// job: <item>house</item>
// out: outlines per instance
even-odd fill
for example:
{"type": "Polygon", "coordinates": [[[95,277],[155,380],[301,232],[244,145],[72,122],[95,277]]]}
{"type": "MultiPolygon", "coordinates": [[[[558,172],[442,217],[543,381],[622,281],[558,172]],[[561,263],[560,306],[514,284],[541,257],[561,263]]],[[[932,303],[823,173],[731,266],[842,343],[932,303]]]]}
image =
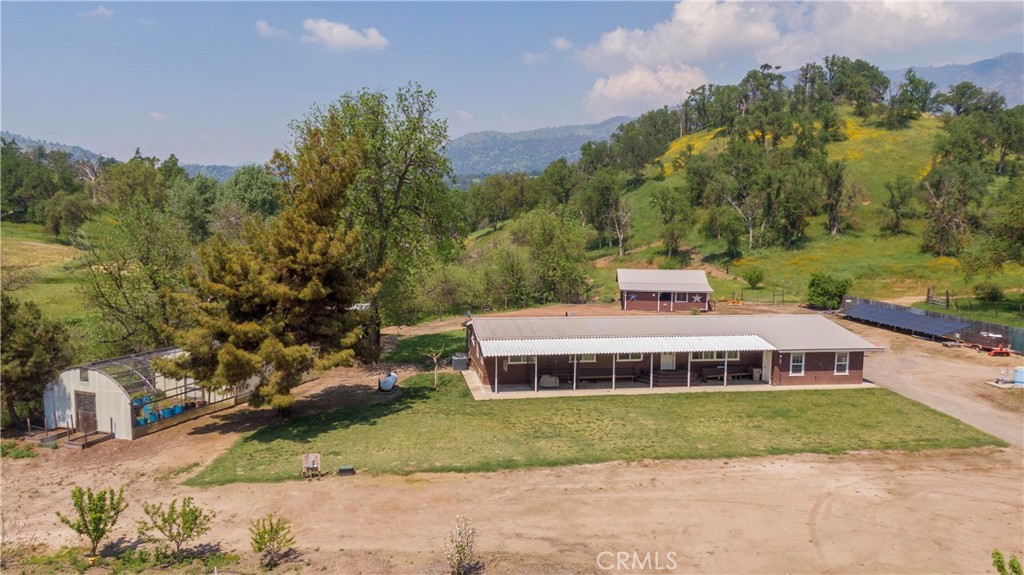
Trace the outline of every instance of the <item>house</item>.
{"type": "Polygon", "coordinates": [[[622,310],[636,310],[678,312],[688,312],[695,310],[707,311],[711,309],[711,300],[713,291],[708,282],[706,274],[703,270],[617,269],[616,276],[620,292],[620,305],[622,310]]]}
{"type": "Polygon", "coordinates": [[[818,314],[794,315],[581,317],[530,318],[473,318],[465,324],[470,363],[484,385],[496,393],[502,390],[578,389],[710,385],[760,382],[776,386],[822,384],[862,384],[865,352],[879,350],[875,345],[818,314]]]}
{"type": "Polygon", "coordinates": [[[104,360],[67,369],[45,388],[43,400],[46,430],[63,429],[71,436],[69,441],[81,440],[83,446],[93,443],[92,437],[127,439],[136,439],[153,432],[203,415],[239,404],[247,398],[258,382],[258,376],[235,388],[216,391],[196,385],[192,379],[172,379],[155,370],[153,360],[176,357],[184,352],[180,349],[167,348],[104,360]]]}

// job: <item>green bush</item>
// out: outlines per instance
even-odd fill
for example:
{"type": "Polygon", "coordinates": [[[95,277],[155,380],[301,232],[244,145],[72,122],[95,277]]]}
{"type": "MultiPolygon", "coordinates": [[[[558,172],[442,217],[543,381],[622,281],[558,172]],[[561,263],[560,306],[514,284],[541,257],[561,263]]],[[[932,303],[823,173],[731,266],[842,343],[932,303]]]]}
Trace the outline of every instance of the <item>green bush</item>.
{"type": "Polygon", "coordinates": [[[268,568],[272,568],[279,564],[296,541],[292,535],[290,525],[284,518],[276,517],[272,513],[264,518],[253,520],[250,525],[251,541],[252,550],[261,555],[261,563],[268,568]]]}
{"type": "Polygon", "coordinates": [[[111,487],[94,494],[91,488],[84,489],[77,486],[72,489],[71,497],[76,516],[74,520],[70,519],[59,512],[56,513],[60,521],[76,532],[88,538],[91,546],[90,555],[95,557],[100,541],[106,536],[116,523],[121,513],[127,508],[127,504],[123,502],[123,485],[116,494],[111,487]]]}
{"type": "Polygon", "coordinates": [[[996,284],[989,282],[983,282],[973,286],[972,290],[976,298],[981,301],[992,303],[996,303],[1004,299],[1004,291],[996,284]]]}
{"type": "Polygon", "coordinates": [[[0,441],[0,457],[7,457],[16,459],[36,457],[36,453],[31,445],[25,444],[19,446],[17,440],[12,439],[0,441]]]}
{"type": "Polygon", "coordinates": [[[749,287],[754,290],[759,289],[760,284],[762,284],[765,278],[765,274],[764,270],[758,267],[752,267],[744,269],[739,276],[746,281],[749,287]]]}
{"type": "Polygon", "coordinates": [[[1008,563],[1002,554],[998,549],[994,549],[991,555],[993,564],[999,575],[1024,575],[1024,570],[1019,560],[1016,556],[1012,555],[1008,563]]]}
{"type": "Polygon", "coordinates": [[[811,276],[808,286],[808,303],[810,307],[817,309],[833,310],[839,308],[842,302],[842,297],[852,288],[852,281],[848,279],[841,279],[822,273],[816,273],[811,276]]]}
{"type": "Polygon", "coordinates": [[[163,540],[174,546],[173,556],[177,559],[181,557],[181,549],[184,544],[193,541],[210,530],[211,521],[215,515],[213,511],[209,512],[194,504],[192,497],[185,497],[179,508],[177,499],[171,501],[165,511],[162,504],[144,504],[144,511],[149,520],[142,520],[138,522],[139,537],[150,542],[155,542],[163,540]]]}

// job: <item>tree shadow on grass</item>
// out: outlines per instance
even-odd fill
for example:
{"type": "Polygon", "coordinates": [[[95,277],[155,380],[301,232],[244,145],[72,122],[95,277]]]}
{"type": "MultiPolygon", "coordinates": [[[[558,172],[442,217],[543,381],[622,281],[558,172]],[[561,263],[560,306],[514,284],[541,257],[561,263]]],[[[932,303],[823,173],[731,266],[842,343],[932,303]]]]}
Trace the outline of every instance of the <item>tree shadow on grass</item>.
{"type": "Polygon", "coordinates": [[[322,434],[357,426],[375,426],[379,420],[402,412],[412,408],[418,404],[428,401],[435,391],[427,387],[415,386],[397,389],[391,394],[397,394],[393,400],[366,405],[348,407],[325,413],[294,418],[276,425],[264,427],[244,438],[243,442],[269,443],[280,440],[284,440],[302,443],[312,442],[322,434]]]}

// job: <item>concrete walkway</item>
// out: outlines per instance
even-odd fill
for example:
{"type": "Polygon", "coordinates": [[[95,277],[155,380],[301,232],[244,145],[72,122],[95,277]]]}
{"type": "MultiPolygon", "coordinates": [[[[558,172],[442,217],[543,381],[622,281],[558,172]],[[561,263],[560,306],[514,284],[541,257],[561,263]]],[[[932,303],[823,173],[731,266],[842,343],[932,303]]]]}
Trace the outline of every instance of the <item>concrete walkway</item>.
{"type": "Polygon", "coordinates": [[[870,383],[865,382],[859,385],[841,384],[827,385],[774,386],[762,383],[745,383],[726,386],[693,386],[688,388],[683,386],[661,387],[630,387],[613,389],[542,389],[538,391],[501,391],[496,395],[491,388],[485,387],[476,372],[470,369],[461,372],[475,400],[533,399],[559,397],[630,395],[676,394],[685,393],[706,393],[768,391],[794,391],[818,389],[868,389],[878,387],[870,383]]]}

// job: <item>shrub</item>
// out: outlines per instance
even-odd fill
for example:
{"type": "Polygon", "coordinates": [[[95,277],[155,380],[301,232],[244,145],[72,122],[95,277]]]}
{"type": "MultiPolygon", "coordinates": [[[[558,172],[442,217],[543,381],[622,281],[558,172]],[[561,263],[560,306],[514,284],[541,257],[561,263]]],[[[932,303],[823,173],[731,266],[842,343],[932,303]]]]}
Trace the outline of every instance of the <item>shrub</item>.
{"type": "Polygon", "coordinates": [[[144,510],[149,520],[142,520],[138,522],[139,536],[148,541],[156,541],[163,539],[174,546],[174,557],[179,558],[184,544],[194,540],[209,531],[211,521],[215,515],[194,504],[192,497],[185,497],[179,508],[177,500],[172,500],[165,511],[162,504],[144,504],[144,510]]]}
{"type": "Polygon", "coordinates": [[[32,446],[27,444],[19,446],[17,440],[12,439],[0,441],[0,457],[8,457],[14,459],[37,457],[36,454],[32,446]]]}
{"type": "Polygon", "coordinates": [[[251,543],[253,551],[262,555],[261,562],[266,568],[272,568],[279,564],[296,542],[292,535],[290,525],[284,518],[276,517],[271,513],[266,517],[252,521],[250,525],[251,543]]]}
{"type": "Polygon", "coordinates": [[[808,304],[813,308],[830,310],[839,308],[843,297],[852,286],[852,281],[848,279],[841,279],[822,273],[816,273],[811,276],[808,286],[808,304]]]}
{"type": "Polygon", "coordinates": [[[990,282],[983,282],[973,286],[972,290],[976,298],[979,300],[991,303],[996,303],[1000,301],[1004,298],[1003,290],[998,286],[990,282]]]}
{"type": "Polygon", "coordinates": [[[765,279],[765,274],[764,270],[758,267],[751,267],[743,270],[740,275],[747,283],[750,288],[756,290],[765,279]]]}
{"type": "Polygon", "coordinates": [[[460,514],[456,518],[455,527],[449,535],[445,545],[445,557],[449,565],[449,571],[451,575],[467,575],[476,571],[479,566],[475,556],[475,531],[468,517],[460,514]]]}
{"type": "Polygon", "coordinates": [[[1005,560],[1003,555],[998,549],[994,549],[991,556],[992,556],[993,565],[998,573],[1000,575],[1024,575],[1024,571],[1018,558],[1012,555],[1008,563],[1005,560]]]}
{"type": "Polygon", "coordinates": [[[123,502],[123,485],[116,494],[111,487],[94,494],[90,487],[85,489],[77,486],[72,489],[71,498],[77,516],[73,521],[59,512],[56,513],[60,521],[76,532],[88,538],[91,544],[90,555],[95,556],[100,542],[110,531],[116,523],[121,513],[127,508],[127,504],[123,502]]]}

